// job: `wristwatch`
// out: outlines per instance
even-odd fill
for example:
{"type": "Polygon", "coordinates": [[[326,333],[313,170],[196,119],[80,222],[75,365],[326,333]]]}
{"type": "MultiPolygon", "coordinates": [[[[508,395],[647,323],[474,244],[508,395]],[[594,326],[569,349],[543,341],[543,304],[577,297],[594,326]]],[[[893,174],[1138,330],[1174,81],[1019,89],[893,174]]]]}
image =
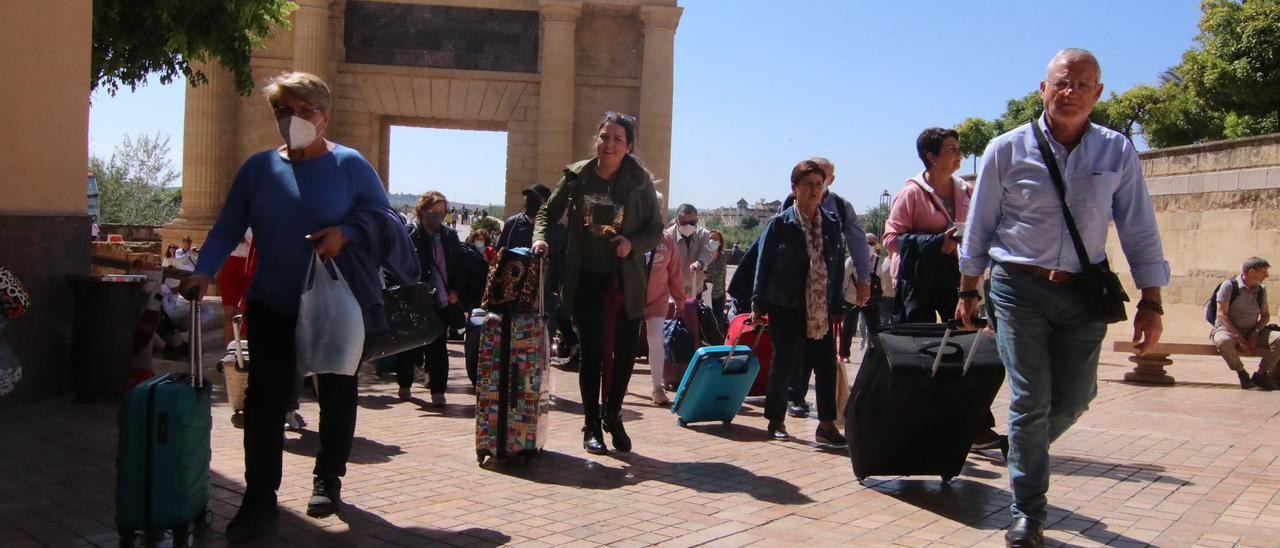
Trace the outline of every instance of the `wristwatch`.
{"type": "Polygon", "coordinates": [[[981,300],[981,295],[977,289],[973,289],[971,290],[962,290],[958,292],[958,297],[961,299],[967,299],[971,298],[974,299],[981,300]]]}

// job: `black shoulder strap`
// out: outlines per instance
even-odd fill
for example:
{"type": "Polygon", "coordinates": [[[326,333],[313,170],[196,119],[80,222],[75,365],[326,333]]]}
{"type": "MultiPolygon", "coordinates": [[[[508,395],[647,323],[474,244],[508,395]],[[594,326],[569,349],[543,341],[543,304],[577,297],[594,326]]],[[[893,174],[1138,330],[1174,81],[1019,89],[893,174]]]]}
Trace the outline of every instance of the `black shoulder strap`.
{"type": "Polygon", "coordinates": [[[1231,287],[1231,292],[1229,302],[1229,307],[1238,298],[1240,291],[1240,287],[1235,278],[1231,278],[1228,282],[1231,287]]]}
{"type": "Polygon", "coordinates": [[[1067,203],[1065,184],[1054,155],[1045,135],[1039,124],[1038,120],[1032,120],[1031,125],[1041,154],[1060,197],[1063,215],[1083,271],[1092,265],[1067,203]]]}

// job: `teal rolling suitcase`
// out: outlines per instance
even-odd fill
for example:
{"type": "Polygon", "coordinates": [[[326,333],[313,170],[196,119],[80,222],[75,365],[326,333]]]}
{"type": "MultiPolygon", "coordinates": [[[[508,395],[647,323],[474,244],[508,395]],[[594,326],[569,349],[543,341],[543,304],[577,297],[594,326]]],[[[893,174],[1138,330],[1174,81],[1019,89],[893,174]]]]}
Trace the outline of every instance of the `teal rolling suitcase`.
{"type": "Polygon", "coordinates": [[[760,363],[747,346],[718,345],[700,348],[693,356],[676,393],[672,410],[677,416],[677,422],[681,427],[693,422],[720,421],[728,425],[738,413],[760,369],[760,363]]]}
{"type": "Polygon", "coordinates": [[[119,418],[119,443],[117,457],[116,524],[120,533],[122,546],[147,545],[159,542],[166,531],[173,531],[173,547],[189,546],[196,529],[206,525],[209,481],[211,418],[211,387],[204,379],[199,365],[201,353],[198,300],[194,300],[191,314],[190,373],[171,373],[151,378],[129,390],[122,401],[119,418]]]}

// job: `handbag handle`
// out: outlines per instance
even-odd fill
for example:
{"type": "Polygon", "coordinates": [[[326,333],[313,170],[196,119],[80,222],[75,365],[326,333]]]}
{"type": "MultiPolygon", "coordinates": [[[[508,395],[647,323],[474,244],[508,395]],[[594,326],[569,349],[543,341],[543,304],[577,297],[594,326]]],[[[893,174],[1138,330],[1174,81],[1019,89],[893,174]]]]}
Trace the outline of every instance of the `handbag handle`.
{"type": "Polygon", "coordinates": [[[1066,193],[1065,184],[1055,157],[1044,133],[1039,124],[1039,119],[1034,119],[1031,123],[1038,147],[1051,178],[1057,190],[1061,203],[1064,218],[1083,272],[1088,270],[1092,264],[1066,200],[1066,193]]]}

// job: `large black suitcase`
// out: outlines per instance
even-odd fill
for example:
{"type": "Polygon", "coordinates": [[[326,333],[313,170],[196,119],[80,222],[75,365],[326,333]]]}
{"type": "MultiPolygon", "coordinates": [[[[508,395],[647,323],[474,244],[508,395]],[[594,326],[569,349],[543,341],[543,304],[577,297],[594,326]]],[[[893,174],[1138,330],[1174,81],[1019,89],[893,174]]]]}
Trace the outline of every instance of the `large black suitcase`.
{"type": "Polygon", "coordinates": [[[946,482],[960,473],[973,439],[1003,382],[1004,370],[991,336],[984,333],[954,333],[945,324],[898,324],[874,335],[856,377],[846,409],[846,431],[849,453],[856,478],[860,481],[871,475],[939,475],[946,482]]]}

